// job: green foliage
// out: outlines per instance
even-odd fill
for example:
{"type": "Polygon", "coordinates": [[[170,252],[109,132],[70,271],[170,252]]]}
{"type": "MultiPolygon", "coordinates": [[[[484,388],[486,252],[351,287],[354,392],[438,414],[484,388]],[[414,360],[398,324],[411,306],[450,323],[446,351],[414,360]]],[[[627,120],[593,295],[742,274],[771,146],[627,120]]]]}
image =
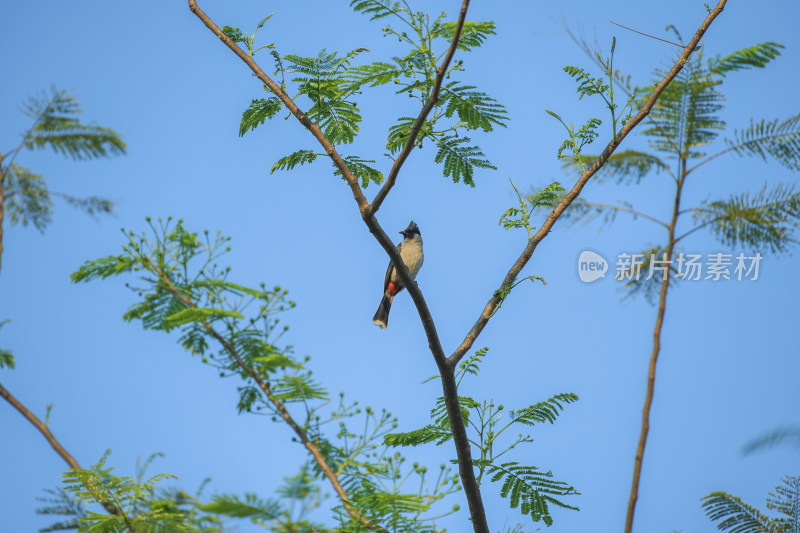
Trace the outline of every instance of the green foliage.
{"type": "Polygon", "coordinates": [[[274,44],[270,44],[257,48],[255,46],[255,41],[257,33],[272,16],[272,13],[261,20],[257,25],[252,35],[251,35],[246,32],[243,34],[239,28],[224,26],[221,32],[237,44],[244,44],[250,56],[263,49],[270,49],[274,48],[274,44]]]}
{"type": "Polygon", "coordinates": [[[531,231],[536,228],[531,223],[531,218],[538,209],[545,208],[552,208],[560,199],[559,193],[565,190],[559,182],[554,182],[535,193],[526,197],[522,196],[512,180],[510,181],[519,200],[519,208],[514,207],[507,209],[501,217],[499,223],[504,229],[508,230],[514,228],[526,228],[529,240],[532,236],[531,231]]]}
{"type": "MultiPolygon", "coordinates": [[[[618,183],[624,183],[638,182],[648,174],[668,170],[667,165],[658,156],[637,150],[621,150],[612,154],[599,172],[599,177],[609,176],[616,179],[618,183]]],[[[580,160],[572,158],[565,160],[564,168],[584,168],[598,160],[599,155],[586,155],[582,154],[580,160]]]]}
{"type": "Polygon", "coordinates": [[[800,192],[796,192],[793,186],[779,185],[770,189],[765,185],[757,194],[744,193],[732,196],[727,200],[705,202],[693,212],[694,220],[702,227],[708,227],[720,241],[730,246],[743,245],[761,249],[766,248],[773,252],[784,252],[790,244],[795,244],[794,234],[800,224],[800,192]]]}
{"type": "MultiPolygon", "coordinates": [[[[578,83],[577,92],[579,100],[586,96],[600,96],[611,114],[612,138],[616,139],[619,124],[624,126],[632,115],[635,95],[630,95],[627,101],[621,109],[615,99],[614,85],[627,84],[614,69],[613,60],[616,41],[613,37],[609,57],[605,58],[598,53],[594,59],[603,71],[603,77],[594,77],[581,67],[567,66],[563,70],[578,83]]],[[[553,111],[546,108],[546,112],[559,121],[567,131],[569,137],[563,141],[557,152],[558,159],[567,159],[565,166],[577,165],[583,172],[586,168],[587,158],[582,155],[582,148],[594,142],[599,135],[597,130],[602,123],[601,119],[591,118],[582,126],[577,129],[572,122],[568,123],[553,111]],[[572,154],[565,154],[566,150],[572,154]]]]}
{"type": "MultiPolygon", "coordinates": [[[[664,90],[647,118],[647,127],[640,132],[648,139],[650,151],[633,150],[614,153],[601,171],[621,182],[640,182],[647,174],[664,172],[674,179],[681,191],[686,178],[705,164],[729,152],[742,156],[757,156],[765,160],[775,160],[788,169],[800,171],[800,115],[794,115],[782,121],[751,120],[748,128],[734,130],[734,136],[724,139],[726,147],[712,154],[708,153],[726,126],[720,115],[725,99],[720,87],[729,72],[763,67],[780,55],[781,45],[767,42],[737,51],[724,57],[705,59],[698,49],[678,75],[664,90]]],[[[707,229],[726,246],[742,245],[774,252],[785,252],[795,243],[800,215],[800,196],[792,186],[778,184],[770,188],[766,185],[758,192],[733,194],[728,199],[703,201],[700,205],[679,211],[674,222],[687,213],[693,214],[694,226],[684,233],[674,235],[673,245],[700,229],[707,229]]],[[[648,219],[668,229],[671,225],[637,210],[630,204],[608,205],[577,199],[566,213],[570,219],[587,221],[602,215],[605,223],[613,222],[620,212],[648,219]]],[[[628,296],[642,294],[653,304],[660,290],[662,276],[641,276],[637,279],[625,276],[628,296]]],[[[566,168],[583,168],[597,156],[582,155],[564,163],[566,168]]],[[[669,246],[665,244],[644,251],[646,261],[637,268],[648,271],[650,253],[655,252],[659,257],[669,246]]],[[[628,93],[642,103],[658,81],[654,81],[648,88],[632,90],[628,93]]],[[[657,70],[653,78],[660,80],[666,72],[657,70]]],[[[677,281],[677,276],[670,276],[671,283],[677,281]]],[[[584,80],[590,90],[593,85],[584,80]]]]}
{"type": "Polygon", "coordinates": [[[744,450],[745,454],[749,454],[758,451],[775,446],[788,445],[796,449],[800,450],[800,427],[795,426],[777,429],[769,432],[753,440],[746,445],[744,450]]]}
{"type": "Polygon", "coordinates": [[[473,177],[474,167],[496,169],[485,157],[477,146],[462,146],[470,142],[470,138],[448,135],[436,140],[438,151],[435,157],[435,162],[444,164],[444,176],[452,179],[454,183],[461,181],[473,187],[475,185],[473,177]]]}
{"type": "Polygon", "coordinates": [[[522,515],[530,515],[534,521],[543,521],[548,527],[554,523],[549,508],[550,504],[563,508],[573,510],[579,509],[566,504],[554,496],[566,496],[578,494],[573,487],[565,483],[554,480],[551,472],[543,472],[535,467],[522,466],[515,462],[506,463],[486,465],[487,474],[491,476],[491,482],[503,481],[500,491],[501,496],[510,499],[510,506],[515,509],[519,507],[522,515]]]}
{"type": "Polygon", "coordinates": [[[494,125],[505,127],[508,117],[505,107],[497,103],[495,99],[489,97],[484,93],[477,90],[475,86],[462,86],[454,81],[443,86],[441,90],[440,102],[445,106],[444,116],[449,118],[456,114],[467,129],[479,128],[487,132],[492,131],[494,125]]]}
{"type": "Polygon", "coordinates": [[[744,502],[738,497],[725,492],[714,492],[702,498],[702,506],[706,514],[712,521],[717,522],[717,529],[734,533],[758,533],[765,532],[800,533],[800,477],[794,476],[786,476],[767,500],[766,506],[768,510],[778,513],[778,517],[774,518],[752,506],[744,502]]]}
{"type": "Polygon", "coordinates": [[[768,41],[740,50],[734,52],[724,57],[719,56],[709,61],[709,70],[715,74],[725,76],[730,72],[754,68],[763,68],[771,61],[779,56],[785,47],[778,43],[768,41]]]}
{"type": "MultiPolygon", "coordinates": [[[[282,423],[289,408],[297,409],[293,416],[348,492],[349,501],[375,523],[392,525],[393,531],[436,531],[432,506],[458,489],[457,479],[444,467],[434,484],[427,484],[424,466],[405,467],[402,455],[388,453],[383,437],[397,425],[389,413],[345,404],[343,397],[332,407],[329,393],[307,366],[308,359],[293,358],[291,346],[280,346],[277,341],[287,328],[280,326],[278,315],[293,306],[281,288],[249,288],[228,280],[229,270],[217,263],[229,249],[227,237],[194,233],[170,220],[150,224],[150,231],[141,235],[125,232],[127,241],[122,254],[85,263],[71,278],[76,282],[136,273],[139,286],[131,287],[139,297],[123,317],[127,320],[141,320],[146,329],[180,332],[180,345],[219,371],[221,376],[238,376],[242,379],[237,406],[239,412],[264,412],[282,423]],[[357,430],[350,428],[353,419],[364,417],[357,430]],[[268,391],[255,381],[248,368],[257,374],[268,391]]],[[[313,531],[320,528],[296,509],[312,509],[323,501],[315,480],[323,474],[318,463],[302,470],[300,478],[293,478],[281,492],[293,502],[288,507],[253,494],[216,496],[211,502],[193,507],[204,516],[222,516],[250,519],[276,531],[313,531]]],[[[340,521],[341,531],[358,530],[364,526],[335,506],[334,517],[340,521]]]]}
{"type": "MultiPolygon", "coordinates": [[[[490,21],[479,22],[469,21],[465,21],[459,41],[458,46],[458,50],[470,51],[483,45],[484,41],[491,35],[495,35],[496,25],[490,21]]],[[[455,34],[456,22],[442,22],[437,33],[440,36],[451,41],[455,34]]]]}
{"type": "Polygon", "coordinates": [[[782,122],[777,119],[770,122],[763,120],[756,122],[751,119],[751,123],[748,128],[741,130],[734,130],[734,138],[725,140],[730,150],[741,156],[759,156],[766,162],[771,157],[785,167],[791,170],[800,170],[800,114],[790,117],[782,122]]]}
{"type": "Polygon", "coordinates": [[[52,195],[62,197],[67,203],[92,215],[111,212],[112,204],[109,200],[93,196],[82,198],[50,191],[43,176],[15,162],[21,151],[48,148],[76,160],[82,160],[124,154],[126,146],[120,135],[111,129],[99,126],[94,123],[84,123],[79,120],[81,109],[76,99],[67,92],[53,88],[50,92],[30,98],[20,108],[33,121],[29,129],[23,133],[21,142],[16,148],[0,155],[0,186],[4,192],[3,211],[11,224],[32,225],[42,232],[52,220],[52,195]]]}
{"type": "Polygon", "coordinates": [[[237,518],[247,518],[254,519],[258,521],[269,521],[278,517],[281,511],[281,507],[278,502],[269,500],[265,501],[260,499],[257,495],[246,492],[243,499],[235,495],[215,495],[209,503],[200,505],[201,509],[207,512],[237,518]]]}
{"type": "Polygon", "coordinates": [[[311,163],[315,161],[318,155],[310,150],[300,150],[289,155],[279,159],[272,167],[270,173],[273,173],[277,170],[291,170],[297,166],[311,163]]]}
{"type": "Polygon", "coordinates": [[[276,97],[256,99],[252,101],[250,107],[244,111],[242,117],[240,125],[239,135],[242,136],[249,131],[253,130],[258,126],[264,124],[265,121],[274,117],[282,109],[282,102],[276,97]]]}
{"type": "Polygon", "coordinates": [[[115,508],[119,514],[99,513],[86,509],[76,522],[78,532],[95,533],[115,533],[123,531],[149,532],[168,531],[179,533],[195,533],[199,530],[189,521],[184,513],[156,505],[149,505],[157,484],[165,479],[175,478],[167,474],[160,474],[145,480],[137,479],[133,477],[118,477],[111,474],[112,469],[104,466],[109,453],[108,451],[99,462],[88,470],[69,470],[62,476],[66,491],[78,503],[95,502],[115,508]]]}
{"type": "MultiPolygon", "coordinates": [[[[0,348],[0,368],[6,368],[13,369],[15,365],[15,361],[13,355],[11,351],[6,349],[0,348]]],[[[0,329],[11,321],[8,319],[0,320],[0,329]]]]}
{"type": "MultiPolygon", "coordinates": [[[[357,156],[345,156],[343,159],[354,176],[361,181],[361,186],[366,188],[370,182],[378,184],[382,183],[384,178],[383,173],[365,163],[370,163],[374,164],[375,160],[365,160],[357,156]]],[[[334,172],[334,175],[341,175],[341,171],[337,168],[334,172]]]]}
{"type": "Polygon", "coordinates": [[[82,111],[76,99],[67,92],[52,88],[50,95],[44,94],[30,98],[21,107],[24,114],[34,120],[33,126],[24,136],[22,146],[29,149],[48,148],[74,159],[90,159],[125,154],[126,145],[118,133],[110,129],[91,123],[83,123],[77,118],[82,111]]]}
{"type": "MultiPolygon", "coordinates": [[[[471,445],[479,452],[479,457],[473,459],[473,465],[477,470],[477,479],[480,484],[485,474],[491,482],[500,482],[500,496],[509,499],[510,506],[537,521],[542,521],[549,526],[553,522],[549,505],[574,510],[578,508],[564,503],[559,497],[579,494],[573,487],[554,478],[551,472],[545,472],[534,466],[521,465],[514,461],[499,462],[500,457],[514,449],[520,444],[533,442],[532,435],[523,433],[505,445],[499,445],[499,437],[512,427],[531,427],[545,423],[553,424],[566,405],[578,400],[577,394],[565,393],[514,411],[510,411],[506,421],[503,415],[505,407],[486,400],[480,402],[468,396],[459,396],[459,402],[471,445]]],[[[387,445],[396,447],[415,446],[431,443],[438,445],[451,441],[452,435],[444,399],[440,396],[431,412],[431,424],[409,432],[385,434],[384,441],[387,445]]],[[[484,348],[462,361],[456,374],[457,385],[461,388],[461,382],[466,375],[476,376],[489,348],[484,348]]]]}
{"type": "MultiPolygon", "coordinates": [[[[404,3],[373,0],[352,0],[351,7],[375,20],[389,18],[400,23],[404,29],[396,29],[389,25],[383,28],[384,35],[396,38],[407,47],[406,53],[387,59],[359,65],[354,64],[355,58],[366,52],[366,48],[358,48],[343,56],[323,49],[315,58],[289,54],[281,56],[275,50],[271,52],[276,62],[276,73],[281,75],[281,89],[287,92],[286,77],[293,84],[294,98],[305,97],[311,107],[306,112],[309,119],[318,124],[327,138],[335,145],[352,143],[360,132],[361,116],[357,101],[363,91],[394,83],[397,94],[404,94],[425,104],[430,100],[441,63],[454,36],[456,23],[444,21],[445,13],[435,17],[413,11],[404,3]],[[440,46],[444,51],[437,55],[432,51],[440,46]]],[[[443,176],[473,186],[475,168],[496,169],[477,146],[469,145],[470,139],[459,136],[459,132],[478,129],[487,132],[498,126],[505,126],[509,118],[504,107],[477,87],[452,80],[442,86],[432,111],[414,140],[413,147],[421,147],[424,140],[429,138],[437,147],[435,162],[443,164],[443,176]]],[[[240,134],[252,130],[274,116],[280,108],[280,102],[274,97],[255,100],[243,115],[240,134]]],[[[495,33],[495,23],[465,21],[458,45],[460,51],[470,51],[482,45],[489,36],[495,33]]],[[[403,115],[390,127],[386,147],[393,154],[404,148],[417,119],[403,115]]],[[[344,158],[351,171],[365,188],[369,183],[381,184],[384,174],[369,164],[375,161],[353,156],[344,158]]],[[[290,169],[299,164],[310,163],[319,155],[307,150],[301,150],[278,161],[272,169],[290,169]]],[[[247,42],[250,37],[234,28],[226,28],[224,32],[237,42],[247,42]]],[[[458,59],[450,64],[445,76],[448,81],[455,72],[464,70],[462,61],[458,59]]],[[[335,167],[334,174],[339,176],[340,170],[335,167]]]]}
{"type": "Polygon", "coordinates": [[[75,530],[78,528],[80,520],[85,517],[86,513],[82,502],[74,500],[62,487],[55,489],[44,489],[48,496],[37,498],[38,501],[42,502],[43,506],[36,509],[36,514],[51,516],[61,516],[65,518],[46,527],[39,529],[40,533],[45,533],[54,531],[75,530]]]}

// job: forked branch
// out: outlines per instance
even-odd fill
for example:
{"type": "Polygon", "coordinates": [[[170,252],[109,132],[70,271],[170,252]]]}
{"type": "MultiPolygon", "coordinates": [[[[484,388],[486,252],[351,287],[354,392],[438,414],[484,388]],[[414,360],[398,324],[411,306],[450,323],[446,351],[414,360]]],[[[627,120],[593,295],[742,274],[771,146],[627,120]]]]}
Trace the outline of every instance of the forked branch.
{"type": "Polygon", "coordinates": [[[569,206],[578,196],[586,184],[607,161],[627,135],[649,114],[658,98],[670,82],[678,75],[710,25],[723,10],[727,0],[720,0],[716,7],[709,13],[666,76],[658,83],[642,108],[619,132],[609,143],[594,163],[582,173],[574,186],[549,215],[539,230],[528,242],[521,255],[509,270],[498,289],[487,303],[477,320],[460,345],[449,358],[449,363],[454,367],[471,348],[477,338],[483,330],[497,307],[501,303],[503,294],[511,286],[522,269],[528,262],[537,246],[549,233],[555,223],[569,206]]]}
{"type": "MultiPolygon", "coordinates": [[[[35,427],[39,430],[51,446],[56,452],[69,466],[72,470],[81,470],[80,466],[76,460],[66,450],[55,437],[45,423],[40,420],[15,397],[6,389],[0,383],[0,395],[19,412],[35,427]]],[[[98,497],[98,501],[108,513],[117,516],[123,516],[122,511],[102,497],[98,497]]]]}

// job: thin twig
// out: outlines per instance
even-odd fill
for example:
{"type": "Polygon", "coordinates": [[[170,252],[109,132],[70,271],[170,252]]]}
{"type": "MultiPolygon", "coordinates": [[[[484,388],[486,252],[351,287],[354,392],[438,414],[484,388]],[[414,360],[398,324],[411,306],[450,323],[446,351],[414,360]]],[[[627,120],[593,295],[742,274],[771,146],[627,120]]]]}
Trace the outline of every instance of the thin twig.
{"type": "Polygon", "coordinates": [[[537,233],[530,240],[520,256],[509,270],[500,286],[487,303],[479,317],[460,345],[449,358],[450,365],[454,367],[472,346],[488,322],[495,309],[502,299],[502,295],[507,288],[512,285],[518,274],[527,263],[538,245],[549,233],[555,223],[567,208],[578,196],[590,178],[601,168],[623,140],[651,111],[657,99],[667,86],[679,73],[712,22],[722,12],[727,0],[721,0],[718,4],[708,15],[667,75],[658,83],[642,108],[620,131],[615,139],[611,140],[592,166],[583,172],[574,186],[549,215],[537,233]]]}
{"type": "Polygon", "coordinates": [[[647,214],[634,209],[616,205],[593,202],[585,202],[585,206],[595,208],[606,209],[623,212],[633,215],[635,217],[640,217],[649,220],[662,226],[667,229],[669,225],[661,220],[647,214]]]}
{"type": "Polygon", "coordinates": [[[352,173],[331,142],[326,138],[319,125],[312,122],[290,97],[282,91],[280,86],[273,81],[257,64],[254,59],[229,38],[205,13],[197,4],[195,0],[188,0],[190,10],[230,49],[243,61],[247,64],[259,80],[265,84],[283,103],[289,110],[315,137],[340,171],[350,187],[353,195],[363,215],[369,205],[361,190],[358,180],[352,173]]]}
{"type": "Polygon", "coordinates": [[[680,48],[685,48],[685,46],[681,44],[677,43],[642,32],[628,27],[617,23],[613,21],[609,20],[609,22],[623,28],[636,33],[658,40],[674,45],[680,48]]]}
{"type": "MultiPolygon", "coordinates": [[[[442,386],[458,459],[460,476],[470,511],[470,516],[475,533],[488,533],[489,531],[479,487],[473,471],[470,447],[460,408],[454,374],[455,365],[450,365],[442,347],[431,315],[423,296],[397,251],[396,246],[381,227],[374,215],[377,210],[368,204],[355,177],[317,125],[313,124],[288,95],[284,93],[276,83],[269,78],[250,56],[229,39],[211,19],[200,9],[195,0],[189,0],[190,10],[229,48],[250,67],[253,72],[287,107],[292,113],[318,140],[331,158],[352,190],[365,224],[387,253],[415,304],[428,340],[429,347],[442,377],[442,386]]],[[[461,9],[454,37],[443,63],[437,73],[438,84],[422,111],[404,148],[405,156],[396,160],[384,187],[378,194],[373,205],[379,206],[391,188],[390,181],[394,183],[404,160],[410,152],[419,129],[436,101],[442,77],[457,48],[470,0],[464,0],[461,9]]]]}
{"type": "Polygon", "coordinates": [[[394,185],[397,177],[402,166],[410,153],[416,145],[417,137],[425,122],[428,115],[438,100],[441,86],[458,45],[469,5],[469,0],[463,0],[453,39],[444,60],[438,69],[431,95],[420,112],[410,132],[407,140],[402,150],[395,160],[384,184],[373,200],[368,212],[373,215],[379,210],[382,203],[394,185]]]}
{"type": "MultiPolygon", "coordinates": [[[[81,470],[80,466],[76,460],[66,450],[55,437],[49,429],[46,424],[41,421],[6,389],[0,383],[0,395],[7,401],[31,423],[35,427],[39,430],[51,446],[56,452],[69,466],[72,470],[81,470]]],[[[96,499],[108,513],[117,516],[123,516],[122,511],[112,504],[99,497],[96,499]]],[[[91,486],[89,489],[94,491],[91,486]]]]}

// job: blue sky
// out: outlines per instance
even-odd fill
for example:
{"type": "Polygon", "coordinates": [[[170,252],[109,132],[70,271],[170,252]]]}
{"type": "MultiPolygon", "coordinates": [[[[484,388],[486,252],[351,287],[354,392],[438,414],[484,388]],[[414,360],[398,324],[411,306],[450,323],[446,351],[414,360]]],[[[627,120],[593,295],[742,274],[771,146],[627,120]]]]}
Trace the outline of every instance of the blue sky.
{"type": "MultiPolygon", "coordinates": [[[[264,93],[246,68],[180,2],[84,3],[15,2],[4,10],[3,79],[0,89],[0,151],[14,147],[27,123],[16,104],[52,85],[75,91],[88,119],[121,131],[129,145],[128,156],[78,164],[45,152],[25,153],[17,161],[45,175],[53,191],[109,197],[117,203],[114,215],[95,220],[57,202],[53,225],[45,232],[6,225],[0,289],[0,317],[13,320],[0,331],[0,345],[16,353],[17,370],[0,372],[0,382],[40,417],[52,402],[51,430],[83,466],[92,465],[109,447],[118,473],[131,474],[137,457],[164,452],[151,471],[174,473],[189,490],[211,476],[208,492],[255,492],[268,498],[282,477],[293,474],[305,456],[286,428],[254,416],[236,416],[236,385],[189,358],[170,335],[146,331],[120,318],[135,298],[120,279],[75,286],[67,278],[85,260],[118,252],[124,240],[118,228],[145,229],[144,216],[183,218],[190,230],[217,229],[232,237],[232,279],[244,284],[282,285],[298,306],[282,318],[291,328],[285,338],[332,390],[396,414],[405,430],[422,425],[439,390],[436,382],[420,383],[436,371],[415,311],[406,294],[395,299],[389,330],[379,330],[369,320],[378,304],[387,258],[361,221],[350,191],[323,161],[290,173],[268,173],[275,160],[299,148],[314,148],[313,139],[293,120],[276,119],[241,139],[237,134],[241,111],[264,93]]],[[[705,16],[703,2],[477,2],[469,18],[496,21],[499,34],[468,57],[465,77],[509,107],[510,127],[474,137],[499,170],[477,172],[475,189],[444,179],[429,147],[412,155],[378,218],[390,236],[415,219],[425,241],[425,264],[418,278],[448,353],[461,341],[525,243],[524,232],[505,232],[496,221],[515,202],[508,178],[524,189],[573,180],[554,157],[564,133],[545,107],[577,123],[604,113],[597,101],[578,100],[563,65],[590,65],[560,28],[559,20],[607,45],[617,35],[615,65],[643,84],[676,53],[674,47],[619,29],[608,20],[668,38],[662,28],[673,23],[688,40],[705,16]]],[[[577,278],[577,256],[587,248],[610,258],[664,240],[657,226],[621,217],[611,228],[557,224],[522,274],[544,276],[548,286],[523,284],[514,291],[475,345],[492,348],[479,379],[466,384],[467,393],[519,408],[564,391],[580,395],[554,426],[540,427],[516,459],[548,469],[577,488],[579,512],[556,510],[553,531],[619,531],[623,527],[656,309],[641,300],[620,302],[619,284],[607,279],[586,285],[577,278]]],[[[713,531],[697,500],[713,490],[726,490],[759,507],[783,474],[798,474],[799,451],[781,448],[745,457],[742,446],[768,430],[798,423],[800,357],[796,336],[799,261],[796,255],[765,255],[758,282],[691,282],[670,294],[635,531],[713,531]]],[[[730,128],[747,126],[751,117],[772,119],[796,114],[799,3],[788,1],[732,2],[704,38],[706,55],[722,54],[768,40],[785,44],[785,53],[764,71],[733,73],[722,87],[728,99],[723,116],[730,128]]],[[[201,2],[216,23],[251,30],[264,15],[276,13],[260,35],[283,53],[314,55],[322,48],[342,51],[364,46],[375,61],[398,50],[380,35],[381,25],[354,14],[345,2],[201,2]]],[[[7,405],[0,405],[0,513],[9,532],[35,531],[49,522],[33,513],[42,489],[57,486],[65,465],[29,423],[7,405]]],[[[778,165],[733,157],[711,162],[687,184],[687,205],[798,178],[778,165]]],[[[375,158],[386,171],[385,131],[397,116],[416,114],[413,103],[384,90],[362,100],[365,121],[352,152],[375,158]]],[[[587,199],[628,202],[664,218],[671,209],[671,182],[657,174],[637,186],[591,183],[584,191],[587,199]]],[[[528,522],[487,486],[483,493],[492,530],[528,522]]],[[[700,231],[684,244],[697,253],[758,251],[724,246],[700,231]]],[[[450,447],[408,453],[434,466],[450,458],[450,447]]],[[[426,2],[428,11],[457,13],[457,2],[426,2]]],[[[450,531],[467,531],[465,510],[446,522],[450,531]]],[[[625,141],[627,147],[645,146],[635,135],[625,141]]]]}

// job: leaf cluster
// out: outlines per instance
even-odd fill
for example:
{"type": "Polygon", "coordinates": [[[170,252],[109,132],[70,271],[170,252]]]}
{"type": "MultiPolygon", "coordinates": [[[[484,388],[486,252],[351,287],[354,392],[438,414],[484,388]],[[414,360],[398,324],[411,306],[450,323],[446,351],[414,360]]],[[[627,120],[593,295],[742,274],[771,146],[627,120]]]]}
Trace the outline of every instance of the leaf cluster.
{"type": "MultiPolygon", "coordinates": [[[[566,405],[577,401],[577,394],[568,393],[555,395],[544,401],[510,412],[504,417],[505,410],[502,404],[498,405],[490,400],[477,401],[469,396],[458,396],[462,415],[468,429],[470,443],[480,454],[472,461],[480,484],[485,474],[490,482],[500,483],[500,496],[509,499],[510,508],[519,508],[521,512],[535,520],[551,525],[553,521],[549,505],[574,510],[578,509],[563,502],[560,497],[579,494],[570,484],[554,479],[552,472],[541,470],[534,466],[522,465],[515,461],[500,461],[499,459],[522,443],[532,443],[533,439],[526,429],[546,423],[553,424],[566,405]],[[526,427],[525,432],[501,446],[499,438],[513,427],[526,427]]],[[[396,447],[417,446],[430,443],[440,445],[450,441],[452,436],[444,398],[439,397],[431,413],[431,423],[421,428],[407,432],[387,434],[384,439],[387,445],[396,447]]],[[[483,348],[461,362],[456,376],[459,387],[465,375],[477,376],[489,348],[483,348]]]]}
{"type": "Polygon", "coordinates": [[[95,196],[82,198],[51,191],[43,176],[16,162],[16,158],[24,150],[50,149],[74,160],[85,160],[124,154],[127,147],[121,136],[113,130],[93,123],[82,122],[79,117],[82,111],[75,97],[67,92],[53,88],[49,92],[30,97],[21,107],[22,112],[32,120],[31,126],[21,135],[22,139],[16,148],[0,154],[0,183],[4,198],[2,208],[11,224],[32,225],[42,232],[52,220],[52,196],[60,196],[69,204],[92,215],[111,212],[113,206],[109,200],[95,196]]]}
{"type": "MultiPolygon", "coordinates": [[[[399,30],[388,24],[383,30],[384,36],[396,38],[406,51],[392,58],[356,65],[354,59],[369,50],[360,47],[344,55],[323,50],[314,58],[271,51],[275,64],[275,73],[281,77],[281,89],[301,104],[306,103],[310,106],[306,112],[309,119],[318,124],[327,138],[335,145],[352,144],[360,132],[362,119],[358,101],[366,90],[392,84],[397,94],[404,94],[424,104],[432,98],[439,70],[456,30],[456,23],[444,21],[444,12],[437,17],[411,10],[406,4],[374,0],[354,0],[350,3],[354,10],[376,20],[388,19],[399,24],[399,30]],[[433,52],[439,46],[444,52],[433,52]]],[[[426,138],[436,145],[435,162],[442,164],[444,177],[473,186],[475,168],[495,168],[469,137],[460,135],[461,131],[478,130],[487,132],[498,126],[506,126],[508,115],[504,107],[477,87],[452,80],[442,85],[432,112],[413,140],[409,138],[418,119],[402,115],[389,129],[386,147],[391,154],[399,152],[410,142],[420,148],[426,138]]],[[[253,101],[242,117],[240,135],[254,129],[277,114],[282,105],[275,95],[253,101]]],[[[493,22],[465,21],[457,47],[465,53],[481,46],[496,31],[493,22]]],[[[363,187],[383,181],[383,173],[375,167],[375,161],[355,155],[347,155],[343,158],[363,187]]],[[[312,163],[321,154],[305,148],[278,159],[271,170],[289,170],[299,165],[312,163]]],[[[250,37],[233,28],[225,32],[236,42],[249,43],[250,37]]],[[[454,72],[464,70],[462,61],[456,59],[442,75],[448,80],[454,72]]]]}

